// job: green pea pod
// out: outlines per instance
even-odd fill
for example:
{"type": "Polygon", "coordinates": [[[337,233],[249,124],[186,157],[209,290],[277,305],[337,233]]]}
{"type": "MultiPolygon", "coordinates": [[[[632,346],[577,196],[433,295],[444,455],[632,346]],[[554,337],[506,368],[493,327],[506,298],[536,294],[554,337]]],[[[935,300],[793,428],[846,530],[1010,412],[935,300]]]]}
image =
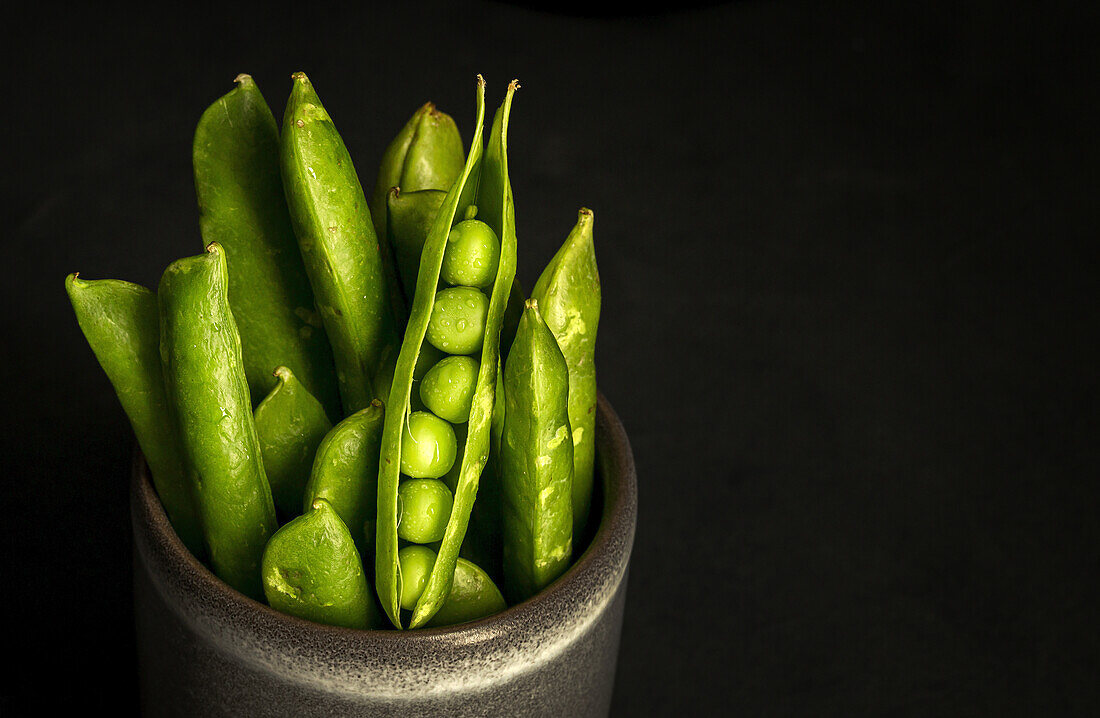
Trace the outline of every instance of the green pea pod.
{"type": "Polygon", "coordinates": [[[419,253],[432,218],[448,189],[463,170],[465,160],[461,137],[454,120],[429,102],[419,108],[384,151],[371,197],[370,208],[377,236],[391,247],[399,269],[402,301],[411,300],[415,287],[419,253]],[[428,191],[439,191],[438,197],[426,224],[407,225],[402,217],[391,217],[387,211],[387,198],[395,186],[407,195],[428,191]],[[402,256],[402,242],[409,242],[410,236],[416,248],[411,274],[406,274],[402,256]]]}
{"type": "Polygon", "coordinates": [[[164,272],[158,290],[160,317],[160,350],[167,396],[177,416],[185,457],[195,472],[195,492],[213,572],[229,585],[252,598],[263,598],[259,566],[264,546],[277,525],[270,488],[264,470],[241,353],[241,342],[228,301],[228,274],[225,251],[213,242],[203,255],[176,260],[164,272]]]}
{"type": "Polygon", "coordinates": [[[537,300],[542,315],[555,337],[569,368],[569,417],[574,448],[573,508],[574,536],[579,537],[583,532],[589,516],[594,473],[595,447],[595,419],[597,396],[594,356],[601,301],[601,290],[593,243],[594,212],[582,207],[575,226],[536,282],[532,297],[537,300]]]}
{"type": "Polygon", "coordinates": [[[296,378],[289,368],[281,366],[275,369],[277,384],[255,410],[254,417],[265,469],[276,507],[284,517],[296,517],[302,509],[302,498],[318,446],[332,427],[323,407],[296,378]]]}
{"type": "Polygon", "coordinates": [[[489,575],[474,563],[464,558],[459,558],[456,563],[451,590],[442,606],[425,625],[429,627],[454,625],[478,619],[503,611],[507,607],[503,596],[489,575]]]}
{"type": "Polygon", "coordinates": [[[289,367],[332,417],[340,416],[339,397],[335,378],[331,349],[314,305],[314,299],[290,221],[280,175],[278,125],[252,77],[242,73],[236,79],[237,87],[211,105],[202,115],[195,132],[192,153],[195,182],[204,245],[217,241],[225,250],[229,261],[229,300],[241,337],[243,358],[251,396],[256,403],[276,385],[272,370],[280,364],[289,367]]]}
{"type": "Polygon", "coordinates": [[[263,555],[262,571],[264,592],[269,604],[278,611],[323,624],[362,629],[378,626],[379,620],[358,553],[347,527],[327,501],[318,498],[307,512],[291,521],[277,531],[268,543],[263,555]]]}
{"type": "Polygon", "coordinates": [[[503,428],[505,395],[503,385],[503,371],[504,335],[507,328],[508,318],[506,314],[502,331],[501,355],[498,359],[498,364],[494,402],[490,427],[490,443],[488,460],[479,483],[477,499],[472,511],[470,523],[460,554],[484,569],[493,580],[501,581],[503,577],[502,558],[502,503],[500,471],[500,444],[503,428]]]}
{"type": "MultiPolygon", "coordinates": [[[[462,554],[483,568],[494,579],[502,579],[502,513],[499,459],[505,409],[504,405],[503,374],[498,366],[496,391],[491,424],[489,457],[479,485],[478,498],[473,510],[467,536],[462,548],[462,554]]],[[[522,316],[525,300],[521,284],[517,277],[513,283],[505,312],[501,333],[499,355],[501,363],[507,358],[522,316]]]]}
{"type": "Polygon", "coordinates": [[[180,539],[193,555],[202,558],[204,554],[200,522],[175,416],[166,397],[159,350],[160,333],[156,294],[143,286],[117,280],[84,281],[75,273],[66,276],[65,286],[80,328],[113,386],[150,468],[154,485],[169,518],[180,539]]]}
{"type": "Polygon", "coordinates": [[[533,299],[528,301],[504,370],[505,415],[501,445],[501,471],[503,499],[503,559],[506,594],[513,603],[525,600],[552,582],[568,567],[572,550],[572,500],[573,446],[569,424],[568,397],[569,368],[556,340],[540,315],[537,302],[533,299]]]}
{"type": "Polygon", "coordinates": [[[372,380],[384,347],[398,341],[379,247],[363,191],[345,145],[305,74],[296,72],[285,113],[281,143],[281,164],[283,181],[290,214],[315,300],[333,351],[344,412],[351,413],[368,406],[373,397],[372,380]]]}
{"type": "Polygon", "coordinates": [[[399,186],[404,190],[412,192],[450,187],[464,169],[465,163],[461,136],[452,117],[438,110],[433,103],[428,102],[418,109],[384,151],[371,199],[371,207],[378,233],[383,235],[386,224],[384,209],[386,196],[392,187],[399,186]]]}
{"type": "Polygon", "coordinates": [[[381,402],[375,399],[368,407],[348,417],[335,426],[323,439],[317,449],[309,479],[304,492],[304,504],[307,509],[321,498],[330,504],[353,534],[361,537],[356,542],[361,554],[366,557],[368,545],[362,537],[364,524],[375,520],[379,450],[385,411],[381,402]]]}
{"type": "Polygon", "coordinates": [[[394,626],[400,628],[400,580],[397,557],[397,502],[403,425],[410,412],[414,369],[428,329],[449,231],[470,204],[477,204],[480,218],[491,226],[501,241],[500,260],[491,293],[479,359],[479,368],[465,440],[459,452],[461,461],[451,514],[431,572],[412,612],[409,628],[422,627],[442,606],[450,590],[458,554],[464,538],[482,470],[488,454],[489,422],[494,401],[500,333],[504,312],[515,271],[516,251],[514,208],[507,172],[506,138],[512,97],[519,84],[511,82],[505,99],[495,117],[487,150],[482,147],[484,112],[484,83],[479,75],[477,93],[477,117],[474,136],[463,172],[451,187],[434,220],[423,249],[413,304],[391,387],[381,453],[378,492],[378,517],[376,537],[376,588],[383,607],[394,626]]]}
{"type": "Polygon", "coordinates": [[[435,216],[447,195],[445,190],[425,190],[411,192],[395,186],[387,193],[385,210],[388,216],[389,240],[394,252],[402,286],[408,288],[407,293],[411,295],[415,289],[423,245],[435,216]]]}

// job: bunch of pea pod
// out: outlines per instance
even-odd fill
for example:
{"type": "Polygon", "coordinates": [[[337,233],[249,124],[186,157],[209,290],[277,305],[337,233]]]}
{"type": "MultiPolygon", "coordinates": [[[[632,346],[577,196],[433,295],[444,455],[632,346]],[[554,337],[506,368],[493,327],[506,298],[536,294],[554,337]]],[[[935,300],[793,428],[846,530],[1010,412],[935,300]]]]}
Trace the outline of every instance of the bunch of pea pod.
{"type": "Polygon", "coordinates": [[[295,73],[281,128],[249,75],[202,113],[194,138],[193,163],[204,253],[177,260],[166,269],[156,291],[121,280],[86,280],[73,273],[64,281],[79,324],[120,399],[150,470],[155,489],[181,542],[229,586],[278,610],[321,623],[357,628],[448,626],[490,615],[534,595],[560,576],[572,562],[588,522],[593,483],[595,404],[594,344],[600,309],[600,287],[593,246],[593,212],[581,208],[576,225],[526,297],[516,277],[517,240],[506,144],[515,80],[485,131],[485,82],[477,76],[475,125],[468,153],[452,118],[426,103],[386,147],[369,202],[338,130],[305,73],[295,73]]]}

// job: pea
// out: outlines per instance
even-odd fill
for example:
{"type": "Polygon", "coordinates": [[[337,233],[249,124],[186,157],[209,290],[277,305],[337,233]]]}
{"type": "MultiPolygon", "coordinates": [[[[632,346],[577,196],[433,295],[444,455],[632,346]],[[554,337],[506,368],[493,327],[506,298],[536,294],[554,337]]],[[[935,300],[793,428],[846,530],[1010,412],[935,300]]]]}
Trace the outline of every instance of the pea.
{"type": "Polygon", "coordinates": [[[402,609],[411,610],[415,607],[418,600],[425,588],[436,558],[436,553],[430,548],[420,545],[410,545],[403,548],[398,552],[400,605],[402,609]]]}
{"type": "Polygon", "coordinates": [[[460,424],[468,421],[479,370],[479,363],[475,359],[465,356],[450,356],[441,360],[427,372],[420,385],[419,394],[425,406],[438,416],[452,423],[460,424]]]}
{"type": "Polygon", "coordinates": [[[490,299],[477,289],[470,287],[453,287],[437,292],[427,328],[427,338],[432,345],[445,352],[452,354],[470,354],[481,349],[490,299]]]}
{"type": "Polygon", "coordinates": [[[402,482],[399,487],[399,507],[398,534],[400,538],[416,543],[424,544],[442,540],[452,508],[453,500],[451,492],[442,481],[435,479],[409,479],[402,482]]]}
{"type": "Polygon", "coordinates": [[[450,424],[429,412],[420,411],[411,413],[404,424],[400,459],[401,471],[412,478],[425,478],[436,479],[446,474],[454,463],[457,451],[457,443],[454,431],[450,424]]]}
{"type": "Polygon", "coordinates": [[[484,287],[492,284],[496,274],[500,251],[500,244],[495,233],[489,225],[476,219],[468,219],[457,224],[450,232],[441,270],[442,279],[449,284],[473,287],[484,287]]]}

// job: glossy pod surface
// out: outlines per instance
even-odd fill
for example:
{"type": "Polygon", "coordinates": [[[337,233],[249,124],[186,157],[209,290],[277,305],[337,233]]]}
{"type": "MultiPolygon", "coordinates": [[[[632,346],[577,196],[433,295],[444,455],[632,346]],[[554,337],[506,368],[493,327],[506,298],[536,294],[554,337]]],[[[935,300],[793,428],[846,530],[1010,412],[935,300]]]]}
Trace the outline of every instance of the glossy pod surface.
{"type": "Polygon", "coordinates": [[[317,448],[332,426],[322,406],[297,379],[287,367],[279,366],[274,373],[278,380],[276,385],[255,410],[254,417],[265,469],[276,507],[284,518],[294,517],[301,511],[303,492],[310,475],[317,448]]]}
{"type": "Polygon", "coordinates": [[[461,137],[454,120],[429,102],[418,109],[383,153],[370,202],[371,213],[377,236],[391,247],[396,262],[402,300],[407,304],[414,295],[421,251],[433,218],[446,196],[448,190],[463,169],[465,160],[461,137]]]}
{"type": "Polygon", "coordinates": [[[499,589],[485,571],[467,559],[459,557],[457,560],[451,589],[442,607],[425,625],[430,627],[455,625],[471,621],[503,611],[507,606],[499,589]]]}
{"type": "Polygon", "coordinates": [[[276,527],[274,507],[261,456],[241,354],[240,338],[227,299],[228,279],[225,252],[215,243],[202,255],[177,260],[166,269],[158,289],[161,334],[160,349],[167,395],[177,414],[185,457],[196,473],[195,490],[211,564],[215,573],[232,587],[250,597],[261,598],[260,563],[264,546],[276,527]]]}
{"type": "Polygon", "coordinates": [[[568,411],[568,366],[552,334],[540,315],[536,301],[529,299],[505,367],[503,383],[506,407],[502,438],[500,463],[503,499],[503,566],[506,592],[511,602],[521,601],[540,591],[565,571],[572,556],[572,500],[573,452],[568,411]]]}
{"type": "Polygon", "coordinates": [[[307,512],[281,527],[268,543],[263,556],[262,572],[265,595],[270,606],[284,613],[324,624],[349,628],[367,628],[377,625],[378,618],[359,555],[347,527],[330,505],[324,499],[317,499],[307,512]]]}
{"type": "Polygon", "coordinates": [[[375,399],[368,407],[344,419],[325,436],[317,449],[309,479],[304,492],[304,510],[308,510],[317,499],[324,499],[333,507],[353,535],[362,555],[369,556],[366,548],[373,545],[379,450],[385,411],[381,402],[375,399]],[[371,529],[368,537],[364,532],[364,526],[369,522],[371,529]]]}
{"type": "Polygon", "coordinates": [[[65,287],[82,331],[113,386],[151,468],[154,484],[176,531],[190,551],[200,557],[205,554],[198,511],[175,416],[166,395],[159,348],[160,334],[156,293],[142,286],[118,280],[81,280],[74,272],[65,279],[65,287]]]}
{"type": "Polygon", "coordinates": [[[575,226],[536,282],[531,297],[538,302],[541,315],[552,332],[568,366],[569,406],[569,420],[572,433],[574,472],[572,489],[574,536],[581,535],[588,519],[593,484],[595,445],[594,433],[597,392],[594,355],[601,305],[601,289],[593,242],[594,212],[582,207],[575,226]]]}
{"type": "Polygon", "coordinates": [[[272,371],[279,365],[288,366],[333,419],[339,416],[340,407],[331,349],[321,322],[291,224],[280,175],[278,126],[256,83],[244,73],[236,78],[237,87],[213,103],[201,116],[194,135],[192,159],[203,243],[218,242],[227,254],[229,270],[229,301],[241,336],[243,361],[253,403],[258,403],[277,383],[272,371]]]}
{"type": "Polygon", "coordinates": [[[281,141],[281,166],[284,187],[292,221],[318,310],[332,347],[344,413],[351,413],[367,406],[373,398],[372,380],[385,347],[398,342],[380,249],[360,182],[347,149],[304,72],[293,75],[293,86],[284,117],[281,141]]]}

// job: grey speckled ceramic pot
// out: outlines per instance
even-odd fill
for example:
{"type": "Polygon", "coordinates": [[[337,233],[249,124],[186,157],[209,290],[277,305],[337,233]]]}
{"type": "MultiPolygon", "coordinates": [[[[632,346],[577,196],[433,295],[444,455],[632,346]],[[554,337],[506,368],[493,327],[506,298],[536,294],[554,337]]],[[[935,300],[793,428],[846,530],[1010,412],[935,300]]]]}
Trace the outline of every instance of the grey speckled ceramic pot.
{"type": "Polygon", "coordinates": [[[407,631],[362,631],[324,626],[284,615],[241,595],[218,580],[185,550],[168,522],[150,482],[143,458],[137,455],[132,482],[135,602],[143,711],[152,716],[603,716],[608,712],[612,692],[629,564],[636,522],[636,475],[629,441],[612,407],[600,396],[597,423],[597,462],[602,479],[602,517],[590,545],[576,564],[546,591],[497,615],[456,627],[407,631]]]}

